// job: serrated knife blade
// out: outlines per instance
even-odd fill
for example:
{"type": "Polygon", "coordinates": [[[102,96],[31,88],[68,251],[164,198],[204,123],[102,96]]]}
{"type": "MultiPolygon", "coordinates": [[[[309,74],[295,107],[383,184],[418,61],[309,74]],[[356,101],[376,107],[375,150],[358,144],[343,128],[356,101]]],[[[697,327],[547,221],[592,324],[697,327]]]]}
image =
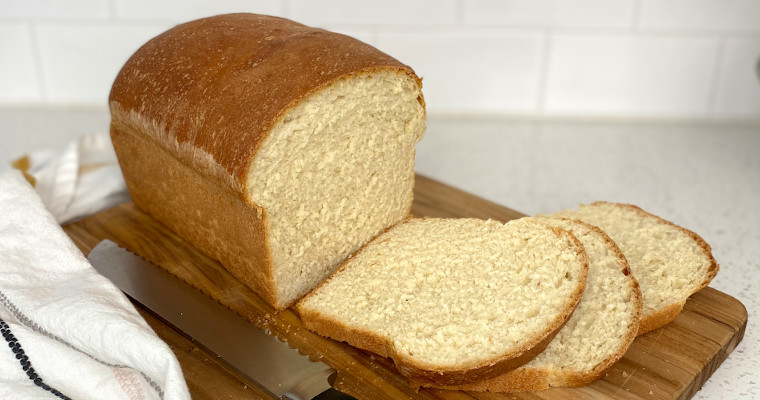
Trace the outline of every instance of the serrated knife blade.
{"type": "Polygon", "coordinates": [[[202,348],[216,356],[245,380],[279,399],[306,400],[315,397],[353,399],[331,388],[327,378],[335,371],[325,364],[313,361],[263,331],[256,326],[210,297],[166,271],[106,239],[102,241],[90,252],[88,259],[97,271],[110,280],[128,296],[144,306],[170,325],[196,341],[202,348]]]}

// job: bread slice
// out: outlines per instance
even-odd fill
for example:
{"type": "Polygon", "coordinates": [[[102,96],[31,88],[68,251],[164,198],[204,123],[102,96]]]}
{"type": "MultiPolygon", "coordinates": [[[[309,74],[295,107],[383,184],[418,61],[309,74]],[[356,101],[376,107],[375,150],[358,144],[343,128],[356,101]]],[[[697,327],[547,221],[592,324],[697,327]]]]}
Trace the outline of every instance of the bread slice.
{"type": "Polygon", "coordinates": [[[527,362],[544,348],[568,319],[579,301],[585,286],[588,264],[582,245],[569,232],[526,220],[518,220],[507,223],[469,219],[412,219],[391,229],[371,242],[343,264],[339,270],[296,305],[305,327],[320,334],[393,359],[401,374],[409,378],[413,385],[458,385],[496,376],[527,362]]]}
{"type": "Polygon", "coordinates": [[[569,320],[542,353],[523,366],[494,378],[472,384],[445,388],[462,390],[505,392],[542,390],[551,387],[572,387],[584,385],[602,376],[615,362],[621,358],[636,337],[642,310],[641,292],[624,256],[612,240],[597,227],[575,220],[555,218],[539,218],[539,222],[567,230],[574,234],[583,245],[589,259],[589,272],[583,297],[569,320]]]}
{"type": "Polygon", "coordinates": [[[334,271],[343,260],[376,235],[409,216],[414,180],[414,147],[425,131],[425,111],[420,79],[407,66],[372,47],[350,37],[313,28],[284,19],[252,14],[227,14],[181,24],[149,41],[129,59],[114,82],[110,97],[112,140],[127,184],[135,204],[213,258],[279,310],[290,305],[334,271]]]}
{"type": "Polygon", "coordinates": [[[680,312],[689,296],[707,286],[716,274],[719,268],[711,252],[711,247],[695,233],[647,212],[634,205],[606,202],[596,202],[589,205],[581,205],[579,209],[562,211],[552,215],[579,219],[602,229],[615,241],[627,259],[631,269],[641,288],[643,299],[643,313],[638,332],[639,336],[673,321],[680,312]]]}

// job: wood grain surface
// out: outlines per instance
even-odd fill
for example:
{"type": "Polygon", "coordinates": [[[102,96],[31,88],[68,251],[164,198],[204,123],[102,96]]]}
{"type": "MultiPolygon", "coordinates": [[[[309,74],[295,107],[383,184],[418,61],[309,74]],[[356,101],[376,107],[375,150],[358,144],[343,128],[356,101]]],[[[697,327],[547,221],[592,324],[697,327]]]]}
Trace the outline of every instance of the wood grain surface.
{"type": "MultiPolygon", "coordinates": [[[[215,261],[206,256],[128,202],[64,227],[85,255],[101,240],[107,238],[155,263],[241,314],[249,320],[302,352],[335,368],[338,374],[333,384],[338,389],[362,399],[685,399],[691,397],[742,339],[746,325],[747,313],[743,305],[732,297],[709,287],[690,297],[683,312],[669,325],[637,338],[627,353],[602,379],[582,388],[556,388],[534,393],[509,394],[464,392],[424,389],[415,392],[393,368],[392,361],[319,336],[304,329],[297,314],[291,308],[277,313],[255,294],[228,273],[215,261]]],[[[138,305],[139,310],[160,337],[167,342],[178,358],[194,399],[217,399],[222,398],[253,399],[266,397],[223,367],[197,347],[192,340],[173,330],[138,305]]],[[[517,212],[418,175],[412,212],[416,216],[489,218],[505,221],[523,216],[517,212]]]]}

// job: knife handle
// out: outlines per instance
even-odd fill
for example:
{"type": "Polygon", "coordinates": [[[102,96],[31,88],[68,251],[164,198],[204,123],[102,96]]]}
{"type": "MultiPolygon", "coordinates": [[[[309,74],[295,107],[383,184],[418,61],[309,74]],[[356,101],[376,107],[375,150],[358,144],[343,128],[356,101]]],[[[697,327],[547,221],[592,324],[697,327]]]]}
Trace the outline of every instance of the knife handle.
{"type": "Polygon", "coordinates": [[[318,374],[311,377],[290,390],[282,396],[282,400],[356,400],[354,397],[336,390],[332,386],[337,378],[338,373],[332,369],[328,369],[323,372],[329,375],[318,374]]]}
{"type": "Polygon", "coordinates": [[[312,399],[315,400],[356,400],[355,398],[347,394],[341,392],[333,388],[329,388],[312,399]]]}

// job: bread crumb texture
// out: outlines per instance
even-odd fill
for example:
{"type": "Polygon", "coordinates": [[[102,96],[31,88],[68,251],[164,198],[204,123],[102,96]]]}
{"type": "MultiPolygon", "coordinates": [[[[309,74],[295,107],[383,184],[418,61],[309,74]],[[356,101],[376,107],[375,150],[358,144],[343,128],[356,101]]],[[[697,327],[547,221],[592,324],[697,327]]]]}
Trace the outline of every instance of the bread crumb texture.
{"type": "Polygon", "coordinates": [[[509,392],[542,390],[551,387],[563,387],[583,385],[597,378],[602,374],[623,355],[633,341],[637,332],[642,309],[641,296],[636,281],[629,272],[627,262],[613,241],[598,228],[576,220],[543,217],[533,219],[538,222],[569,231],[579,239],[585,250],[589,260],[588,278],[583,296],[571,317],[542,353],[521,367],[497,377],[469,385],[444,388],[479,391],[509,392]]]}
{"type": "Polygon", "coordinates": [[[289,111],[274,127],[271,133],[263,142],[251,166],[247,182],[250,201],[265,208],[269,227],[267,234],[272,256],[274,281],[280,298],[287,303],[305,294],[336,269],[342,261],[373,237],[395,223],[407,217],[411,206],[414,177],[414,147],[425,131],[425,112],[418,99],[422,95],[417,81],[404,71],[380,70],[375,72],[354,75],[341,79],[309,97],[289,111]]]}
{"type": "Polygon", "coordinates": [[[580,373],[589,372],[614,354],[625,352],[636,333],[641,312],[641,296],[636,281],[627,273],[628,265],[614,244],[601,233],[586,225],[571,221],[558,219],[541,219],[542,222],[568,230],[580,240],[589,258],[589,271],[583,296],[570,319],[545,350],[529,363],[525,367],[549,368],[580,373]]]}
{"type": "Polygon", "coordinates": [[[518,349],[524,350],[546,334],[553,323],[576,304],[572,300],[585,280],[587,265],[586,256],[570,235],[527,220],[518,220],[507,223],[469,219],[414,219],[397,226],[375,239],[349,260],[329,279],[298,304],[308,327],[310,317],[338,321],[347,331],[356,333],[371,332],[387,342],[394,358],[414,360],[416,365],[434,370],[461,370],[497,359],[518,349]]]}
{"type": "Polygon", "coordinates": [[[598,202],[589,205],[581,205],[579,209],[562,211],[553,215],[579,219],[599,227],[611,237],[623,252],[642,291],[644,307],[644,318],[670,305],[682,303],[692,294],[705,286],[718,270],[708,244],[691,232],[661,219],[634,206],[616,203],[598,202]]]}

